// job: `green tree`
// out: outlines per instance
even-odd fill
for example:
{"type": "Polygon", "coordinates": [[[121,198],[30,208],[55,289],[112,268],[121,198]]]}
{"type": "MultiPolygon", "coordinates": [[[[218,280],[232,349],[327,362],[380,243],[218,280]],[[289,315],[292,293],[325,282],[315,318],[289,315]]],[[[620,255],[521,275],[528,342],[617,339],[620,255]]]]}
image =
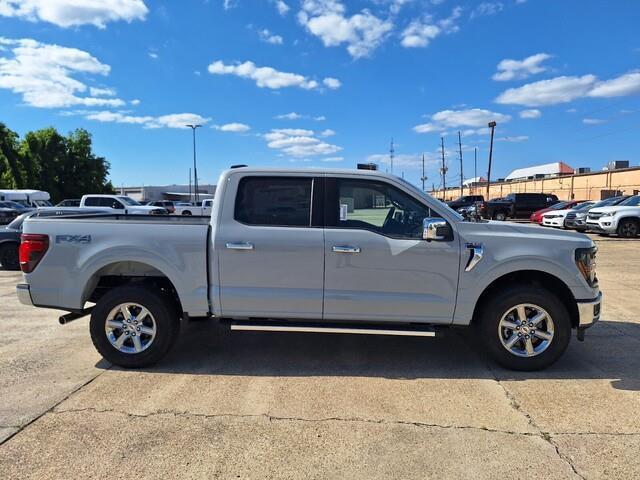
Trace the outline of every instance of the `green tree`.
{"type": "Polygon", "coordinates": [[[8,189],[23,188],[23,173],[22,160],[18,148],[18,134],[7,128],[5,124],[0,122],[0,187],[8,189]]]}

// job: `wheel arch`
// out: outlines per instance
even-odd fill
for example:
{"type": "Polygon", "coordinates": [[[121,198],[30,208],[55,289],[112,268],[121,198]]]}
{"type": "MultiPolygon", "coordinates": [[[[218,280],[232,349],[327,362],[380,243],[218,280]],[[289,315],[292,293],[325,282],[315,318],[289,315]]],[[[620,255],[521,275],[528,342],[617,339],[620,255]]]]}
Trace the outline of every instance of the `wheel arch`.
{"type": "Polygon", "coordinates": [[[500,290],[515,286],[528,285],[543,288],[558,296],[569,312],[572,327],[577,327],[579,319],[579,313],[575,297],[566,283],[556,276],[547,272],[536,270],[519,270],[502,275],[495,279],[483,290],[478,299],[474,308],[471,323],[475,323],[484,305],[491,295],[500,290]]]}

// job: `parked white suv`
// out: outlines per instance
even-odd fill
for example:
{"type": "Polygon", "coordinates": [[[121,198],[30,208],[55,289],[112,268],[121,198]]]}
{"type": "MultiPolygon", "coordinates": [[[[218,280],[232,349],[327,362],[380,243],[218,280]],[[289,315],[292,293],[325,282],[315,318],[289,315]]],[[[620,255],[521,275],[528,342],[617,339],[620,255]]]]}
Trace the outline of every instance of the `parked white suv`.
{"type": "Polygon", "coordinates": [[[640,233],[640,195],[635,195],[615,206],[596,208],[590,210],[586,222],[587,228],[600,233],[613,234],[617,233],[620,237],[630,238],[637,237],[640,233]]]}
{"type": "Polygon", "coordinates": [[[142,205],[129,197],[122,195],[101,195],[93,194],[83,196],[80,203],[80,208],[89,208],[93,210],[102,210],[109,213],[136,214],[148,215],[151,214],[168,214],[167,210],[163,208],[142,205]]]}

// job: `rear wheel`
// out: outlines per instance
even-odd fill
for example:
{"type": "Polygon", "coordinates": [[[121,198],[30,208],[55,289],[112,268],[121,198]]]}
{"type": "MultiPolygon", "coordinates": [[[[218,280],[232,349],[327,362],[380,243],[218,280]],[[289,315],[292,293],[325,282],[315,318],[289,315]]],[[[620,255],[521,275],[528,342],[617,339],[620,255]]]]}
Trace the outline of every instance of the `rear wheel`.
{"type": "Polygon", "coordinates": [[[499,221],[505,221],[507,217],[506,213],[501,211],[499,211],[494,213],[493,219],[499,221]]]}
{"type": "Polygon", "coordinates": [[[639,232],[639,226],[638,222],[634,219],[624,219],[620,221],[617,230],[617,232],[620,237],[627,238],[633,238],[637,236],[639,232]]]}
{"type": "Polygon", "coordinates": [[[187,216],[191,216],[192,214],[192,212],[188,210],[186,210],[182,212],[182,215],[187,216]]]}
{"type": "Polygon", "coordinates": [[[90,326],[91,337],[95,347],[104,358],[112,363],[125,368],[138,368],[156,363],[169,351],[179,332],[180,323],[177,309],[159,293],[146,287],[134,287],[125,285],[108,292],[97,303],[91,315],[90,326]]]}
{"type": "Polygon", "coordinates": [[[18,251],[19,246],[15,243],[11,243],[0,246],[0,264],[5,268],[9,270],[20,270],[18,251]]]}
{"type": "Polygon", "coordinates": [[[571,323],[568,311],[560,300],[551,291],[531,286],[517,286],[507,289],[484,303],[479,320],[479,332],[485,347],[491,356],[503,366],[510,369],[528,371],[544,369],[554,363],[564,352],[568,346],[571,335],[571,323]]]}

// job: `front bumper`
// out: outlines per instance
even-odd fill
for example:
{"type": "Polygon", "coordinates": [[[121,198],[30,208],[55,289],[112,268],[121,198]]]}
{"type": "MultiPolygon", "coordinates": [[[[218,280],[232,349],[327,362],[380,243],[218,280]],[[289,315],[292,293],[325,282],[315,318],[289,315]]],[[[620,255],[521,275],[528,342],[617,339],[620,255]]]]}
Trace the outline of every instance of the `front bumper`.
{"type": "Polygon", "coordinates": [[[544,226],[559,227],[563,227],[564,225],[564,219],[562,218],[554,218],[548,219],[550,218],[544,218],[542,222],[543,227],[544,226]]]}
{"type": "Polygon", "coordinates": [[[578,328],[584,329],[589,327],[599,321],[600,317],[602,298],[602,292],[599,292],[598,297],[592,300],[582,301],[578,301],[577,304],[579,316],[578,328]]]}
{"type": "Polygon", "coordinates": [[[33,306],[33,303],[30,292],[30,288],[28,284],[17,284],[16,290],[19,302],[25,305],[33,306]]]}

